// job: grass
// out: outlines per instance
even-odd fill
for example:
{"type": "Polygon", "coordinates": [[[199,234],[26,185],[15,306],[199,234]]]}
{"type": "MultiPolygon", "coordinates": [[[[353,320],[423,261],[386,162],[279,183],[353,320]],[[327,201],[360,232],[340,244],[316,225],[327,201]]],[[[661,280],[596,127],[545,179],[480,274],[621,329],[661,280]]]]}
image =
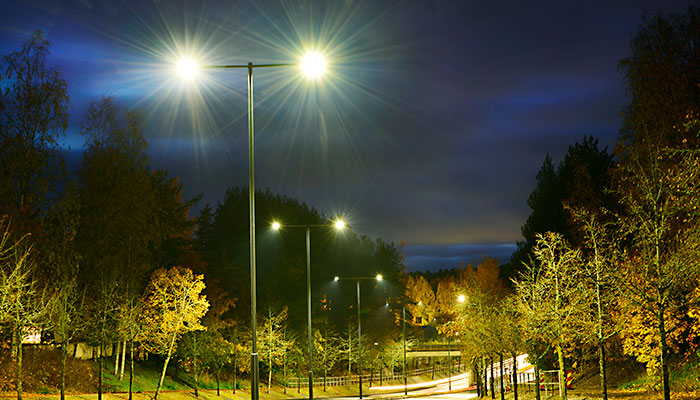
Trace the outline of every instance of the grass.
{"type": "MultiPolygon", "coordinates": [[[[675,368],[670,371],[670,385],[672,391],[683,392],[691,392],[700,390],[700,359],[694,357],[687,362],[679,364],[675,368]]],[[[625,390],[647,390],[649,389],[660,390],[661,386],[661,377],[653,377],[643,373],[634,379],[618,386],[618,389],[625,390]]]]}

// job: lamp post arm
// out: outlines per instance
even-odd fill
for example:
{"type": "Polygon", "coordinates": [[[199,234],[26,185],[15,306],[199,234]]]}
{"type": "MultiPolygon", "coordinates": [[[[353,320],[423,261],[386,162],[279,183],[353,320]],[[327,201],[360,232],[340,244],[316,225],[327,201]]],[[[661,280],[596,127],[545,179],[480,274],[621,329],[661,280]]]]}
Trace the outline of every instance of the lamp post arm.
{"type": "Polygon", "coordinates": [[[200,68],[213,69],[240,69],[247,68],[245,69],[258,68],[281,67],[286,67],[295,66],[298,64],[288,63],[264,64],[256,64],[248,63],[250,64],[228,65],[209,65],[203,66],[200,68]]]}

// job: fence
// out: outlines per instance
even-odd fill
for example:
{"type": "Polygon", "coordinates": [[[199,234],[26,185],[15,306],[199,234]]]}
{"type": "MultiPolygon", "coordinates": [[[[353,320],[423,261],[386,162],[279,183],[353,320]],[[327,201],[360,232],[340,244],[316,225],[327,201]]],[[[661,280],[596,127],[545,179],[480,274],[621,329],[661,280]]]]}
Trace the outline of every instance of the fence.
{"type": "MultiPolygon", "coordinates": [[[[540,380],[539,384],[541,392],[543,392],[546,398],[550,396],[550,394],[558,393],[559,379],[558,370],[548,370],[544,371],[540,371],[540,380]]],[[[537,383],[536,378],[534,373],[518,373],[517,376],[518,393],[535,393],[537,383]]],[[[503,383],[506,392],[512,391],[512,374],[504,375],[503,383]]],[[[495,392],[501,392],[500,375],[495,374],[493,384],[495,392]]],[[[487,388],[491,390],[491,379],[490,374],[487,375],[487,388]]]]}
{"type": "MultiPolygon", "coordinates": [[[[403,383],[404,376],[403,372],[399,372],[389,371],[391,372],[378,374],[362,374],[363,383],[367,383],[371,385],[379,381],[380,385],[384,383],[397,382],[403,383]]],[[[359,375],[326,377],[325,382],[326,386],[353,386],[359,384],[359,375]]],[[[302,387],[308,387],[308,377],[290,377],[288,380],[288,387],[293,388],[302,387]]],[[[430,368],[414,369],[406,372],[407,378],[415,377],[426,374],[432,374],[433,368],[429,367],[430,368]]],[[[450,368],[448,364],[434,368],[435,373],[449,373],[450,368]]],[[[313,387],[322,387],[324,384],[324,378],[315,376],[313,382],[313,387]]],[[[460,372],[465,366],[457,363],[453,363],[452,368],[452,373],[460,372]]]]}

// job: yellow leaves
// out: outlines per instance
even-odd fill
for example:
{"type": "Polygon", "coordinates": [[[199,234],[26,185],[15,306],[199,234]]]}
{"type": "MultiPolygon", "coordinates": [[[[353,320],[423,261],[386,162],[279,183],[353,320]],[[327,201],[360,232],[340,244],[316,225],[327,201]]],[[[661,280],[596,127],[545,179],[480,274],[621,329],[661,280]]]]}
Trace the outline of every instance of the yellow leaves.
{"type": "Polygon", "coordinates": [[[190,269],[178,266],[168,269],[162,268],[154,272],[148,285],[144,302],[144,312],[142,318],[142,322],[144,329],[144,339],[155,352],[164,353],[180,335],[186,332],[205,329],[200,322],[201,318],[206,314],[209,304],[205,296],[201,294],[205,287],[203,280],[203,275],[195,275],[190,269]]]}
{"type": "MultiPolygon", "coordinates": [[[[620,334],[623,340],[623,350],[626,354],[634,356],[638,361],[646,364],[647,373],[651,376],[659,376],[661,371],[660,357],[661,351],[659,340],[660,336],[657,316],[644,307],[630,303],[628,299],[620,298],[621,308],[628,310],[621,315],[620,328],[620,334]]],[[[664,322],[666,333],[666,344],[671,351],[677,351],[679,342],[682,338],[684,331],[683,321],[679,317],[677,310],[668,308],[664,312],[664,322]]]]}

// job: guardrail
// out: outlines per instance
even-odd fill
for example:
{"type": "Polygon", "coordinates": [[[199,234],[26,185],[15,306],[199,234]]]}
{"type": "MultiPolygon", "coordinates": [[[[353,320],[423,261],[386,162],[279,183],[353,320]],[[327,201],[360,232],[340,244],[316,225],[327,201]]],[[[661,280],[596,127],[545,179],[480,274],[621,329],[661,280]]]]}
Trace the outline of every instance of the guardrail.
{"type": "MultiPolygon", "coordinates": [[[[359,384],[359,375],[326,377],[325,382],[326,386],[351,386],[359,384]]],[[[381,383],[394,381],[403,382],[403,372],[390,372],[381,375],[381,383]]],[[[302,387],[308,387],[308,378],[298,377],[290,377],[288,380],[288,387],[293,388],[302,387]]],[[[432,374],[433,367],[428,368],[414,369],[406,372],[406,377],[414,377],[426,374],[432,374]]],[[[372,383],[380,381],[380,374],[362,374],[362,380],[366,383],[372,383]]],[[[314,387],[322,387],[324,384],[324,377],[314,377],[313,384],[314,387]]],[[[434,368],[435,373],[449,372],[449,365],[443,365],[434,368]]],[[[462,363],[461,369],[459,363],[453,363],[452,368],[453,373],[461,372],[465,367],[462,363]]]]}

